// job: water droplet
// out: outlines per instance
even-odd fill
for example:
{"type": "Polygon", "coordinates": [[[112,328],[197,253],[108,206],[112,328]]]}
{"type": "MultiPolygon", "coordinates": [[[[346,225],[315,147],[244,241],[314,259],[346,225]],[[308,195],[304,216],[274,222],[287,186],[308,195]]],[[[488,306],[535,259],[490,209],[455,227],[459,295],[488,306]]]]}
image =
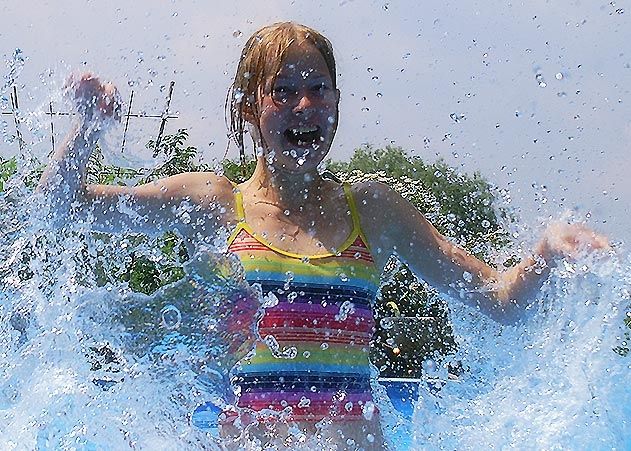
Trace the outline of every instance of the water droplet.
{"type": "Polygon", "coordinates": [[[372,420],[376,409],[375,404],[371,401],[366,401],[362,407],[362,413],[365,419],[369,421],[372,420]]]}
{"type": "Polygon", "coordinates": [[[261,304],[263,308],[270,308],[275,306],[278,305],[279,301],[278,297],[272,292],[270,291],[265,296],[261,298],[261,304]]]}
{"type": "Polygon", "coordinates": [[[462,277],[466,282],[471,283],[473,279],[473,277],[471,273],[466,271],[464,272],[462,277]]]}
{"type": "Polygon", "coordinates": [[[173,305],[169,304],[163,308],[161,312],[162,324],[165,328],[170,329],[174,329],[179,327],[181,320],[181,314],[179,310],[173,305]]]}
{"type": "Polygon", "coordinates": [[[275,358],[290,359],[294,359],[297,354],[297,350],[295,346],[284,348],[281,352],[279,343],[273,335],[267,335],[263,340],[270,350],[272,354],[275,358]]]}
{"type": "Polygon", "coordinates": [[[467,118],[464,115],[455,113],[451,113],[450,116],[450,117],[454,122],[458,123],[467,118]]]}
{"type": "Polygon", "coordinates": [[[180,216],[180,220],[185,224],[189,224],[191,221],[191,217],[189,213],[190,212],[184,211],[180,216]]]}
{"type": "Polygon", "coordinates": [[[380,322],[381,327],[386,330],[392,329],[394,327],[394,323],[391,319],[387,318],[382,318],[380,322]]]}
{"type": "Polygon", "coordinates": [[[349,302],[348,300],[343,302],[340,306],[339,312],[335,316],[335,320],[338,321],[345,321],[348,317],[348,316],[353,314],[355,311],[354,305],[350,300],[349,302]]]}
{"type": "Polygon", "coordinates": [[[327,350],[329,348],[329,344],[327,343],[321,343],[320,348],[323,350],[327,350]]]}
{"type": "Polygon", "coordinates": [[[234,30],[232,34],[234,38],[238,38],[242,36],[243,33],[239,30],[238,29],[234,30]]]}
{"type": "Polygon", "coordinates": [[[290,287],[290,285],[294,278],[294,273],[291,271],[287,271],[285,274],[286,277],[283,289],[288,290],[290,287]]]}
{"type": "Polygon", "coordinates": [[[240,103],[242,100],[244,96],[244,94],[242,90],[238,89],[233,93],[233,98],[235,103],[240,103]]]}
{"type": "Polygon", "coordinates": [[[558,72],[555,76],[556,79],[558,80],[562,80],[563,78],[563,74],[560,72],[558,72]]]}

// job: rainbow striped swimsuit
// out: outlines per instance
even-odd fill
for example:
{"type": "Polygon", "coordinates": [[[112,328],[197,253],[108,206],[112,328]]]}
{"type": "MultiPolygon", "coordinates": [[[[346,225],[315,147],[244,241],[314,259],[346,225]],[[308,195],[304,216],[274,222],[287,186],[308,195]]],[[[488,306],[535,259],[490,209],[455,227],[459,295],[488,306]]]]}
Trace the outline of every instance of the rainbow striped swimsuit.
{"type": "Polygon", "coordinates": [[[372,306],[379,284],[379,273],[360,227],[359,218],[349,185],[343,185],[353,220],[353,230],[337,254],[328,253],[311,256],[293,254],[274,247],[253,231],[246,222],[241,193],[236,191],[236,204],[239,223],[229,240],[229,250],[239,257],[244,267],[247,281],[251,284],[260,284],[267,306],[259,325],[259,339],[256,344],[255,354],[241,361],[233,371],[233,383],[241,389],[237,406],[257,411],[277,412],[293,421],[319,421],[324,418],[339,420],[361,419],[374,409],[370,384],[369,346],[375,327],[372,306]]]}

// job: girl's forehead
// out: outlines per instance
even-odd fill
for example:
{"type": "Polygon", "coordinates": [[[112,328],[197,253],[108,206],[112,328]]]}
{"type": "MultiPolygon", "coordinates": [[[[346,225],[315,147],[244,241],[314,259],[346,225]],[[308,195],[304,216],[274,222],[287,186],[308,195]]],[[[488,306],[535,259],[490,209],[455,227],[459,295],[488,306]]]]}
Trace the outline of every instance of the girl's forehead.
{"type": "Polygon", "coordinates": [[[292,44],[287,50],[285,54],[275,78],[294,77],[298,75],[303,78],[311,78],[319,76],[330,77],[329,70],[325,60],[320,51],[312,43],[302,43],[300,44],[292,44]]]}

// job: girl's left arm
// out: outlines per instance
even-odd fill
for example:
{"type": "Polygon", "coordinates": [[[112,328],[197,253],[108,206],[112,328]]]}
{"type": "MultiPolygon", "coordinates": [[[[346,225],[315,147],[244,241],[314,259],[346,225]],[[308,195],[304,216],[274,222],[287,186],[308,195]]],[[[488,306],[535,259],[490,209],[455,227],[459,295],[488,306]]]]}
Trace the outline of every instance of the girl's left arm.
{"type": "Polygon", "coordinates": [[[451,242],[437,231],[413,205],[387,186],[377,182],[367,182],[353,186],[363,228],[377,262],[382,268],[390,256],[395,254],[403,261],[423,280],[441,292],[478,306],[485,313],[495,319],[503,322],[515,320],[541,288],[556,260],[565,256],[574,256],[583,249],[602,249],[608,247],[607,240],[582,225],[554,224],[547,229],[543,239],[537,245],[533,254],[514,267],[500,271],[490,266],[451,242]]]}

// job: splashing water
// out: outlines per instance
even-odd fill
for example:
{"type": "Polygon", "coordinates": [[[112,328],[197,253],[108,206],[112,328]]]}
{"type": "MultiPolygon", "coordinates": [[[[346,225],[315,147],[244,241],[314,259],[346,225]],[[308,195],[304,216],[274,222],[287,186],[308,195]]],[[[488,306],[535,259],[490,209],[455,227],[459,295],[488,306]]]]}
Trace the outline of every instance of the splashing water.
{"type": "MultiPolygon", "coordinates": [[[[186,278],[151,295],[129,294],[124,284],[97,286],[89,250],[93,239],[79,224],[54,234],[45,220],[46,209],[33,203],[19,204],[14,201],[26,194],[18,184],[0,197],[2,221],[0,316],[0,442],[3,449],[134,449],[166,449],[219,446],[216,438],[191,424],[190,417],[196,407],[210,400],[225,406],[231,402],[225,375],[236,360],[238,344],[251,345],[254,333],[249,326],[259,305],[258,291],[247,286],[234,260],[219,258],[208,252],[196,254],[186,266],[186,278]],[[241,315],[227,315],[239,305],[241,315]]],[[[631,290],[631,262],[615,256],[599,259],[592,257],[557,267],[523,325],[501,326],[487,319],[473,309],[453,303],[452,321],[460,343],[456,357],[463,369],[456,381],[437,370],[430,376],[441,379],[441,390],[423,390],[412,421],[413,449],[478,449],[482,448],[557,449],[629,449],[631,411],[630,360],[613,350],[625,345],[625,324],[631,290]]],[[[401,423],[383,403],[387,395],[377,386],[376,400],[388,426],[400,431],[401,423]]]]}
{"type": "MultiPolygon", "coordinates": [[[[46,208],[35,201],[23,205],[15,201],[25,194],[14,186],[0,196],[2,236],[0,277],[0,449],[182,449],[194,447],[212,447],[216,438],[191,424],[189,420],[196,406],[212,401],[221,409],[233,402],[226,376],[243,350],[252,347],[258,298],[245,282],[233,259],[206,251],[195,255],[186,265],[184,279],[161,289],[152,296],[130,294],[125,283],[98,285],[91,250],[96,240],[79,225],[69,225],[57,232],[45,220],[46,208]]],[[[117,257],[111,248],[105,258],[117,257]]]]}
{"type": "MultiPolygon", "coordinates": [[[[221,445],[217,437],[197,427],[190,417],[197,407],[210,401],[221,409],[233,402],[227,372],[252,344],[259,302],[271,307],[278,299],[260,299],[260,288],[247,286],[236,260],[213,253],[213,249],[202,250],[185,265],[185,278],[149,296],[131,293],[125,282],[98,283],[98,263],[110,259],[126,259],[132,251],[112,242],[106,246],[79,224],[53,231],[47,218],[49,211],[30,193],[19,174],[0,196],[0,449],[218,449],[221,445]]],[[[628,330],[624,323],[629,311],[631,287],[631,261],[615,255],[605,259],[589,258],[557,267],[524,323],[512,326],[499,326],[466,306],[452,302],[452,323],[459,340],[459,352],[451,360],[463,369],[457,379],[449,378],[446,371],[426,371],[433,384],[422,392],[411,424],[405,424],[388,403],[385,389],[374,382],[375,398],[391,441],[406,428],[412,431],[412,449],[631,449],[631,386],[631,356],[623,357],[613,349],[628,347],[628,330]]],[[[293,358],[295,349],[276,349],[286,358],[293,358]]],[[[345,317],[352,305],[347,305],[340,315],[345,317]]],[[[372,415],[374,406],[368,406],[366,415],[372,415]]],[[[307,440],[303,449],[314,449],[307,440]]]]}
{"type": "Polygon", "coordinates": [[[512,326],[499,326],[466,307],[457,305],[452,314],[453,325],[460,338],[460,351],[456,357],[466,369],[456,381],[444,379],[442,388],[436,395],[426,391],[420,398],[415,415],[415,443],[418,448],[445,449],[631,449],[631,356],[620,356],[620,347],[628,347],[629,331],[624,322],[630,310],[631,262],[613,256],[606,259],[588,258],[576,263],[565,263],[555,270],[530,316],[523,324],[512,326]]]}

